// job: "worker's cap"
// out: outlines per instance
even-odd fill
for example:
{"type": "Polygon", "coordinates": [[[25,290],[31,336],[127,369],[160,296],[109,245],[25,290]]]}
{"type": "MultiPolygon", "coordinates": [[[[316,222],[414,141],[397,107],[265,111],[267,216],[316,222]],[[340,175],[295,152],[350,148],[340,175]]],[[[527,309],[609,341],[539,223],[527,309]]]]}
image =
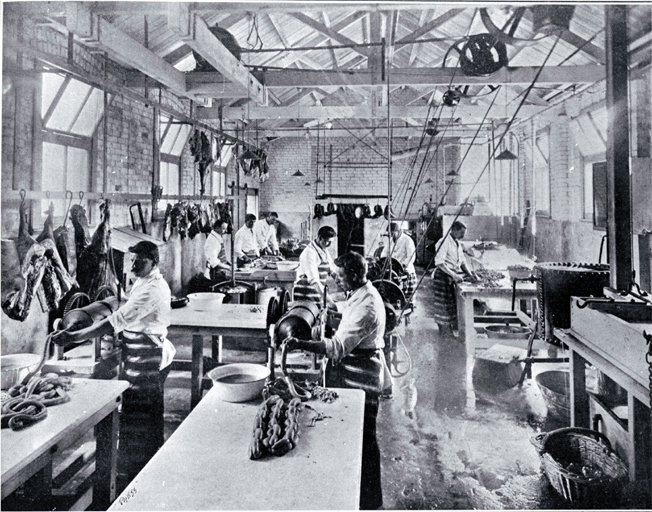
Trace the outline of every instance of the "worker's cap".
{"type": "Polygon", "coordinates": [[[246,214],[245,217],[245,222],[254,221],[257,219],[256,215],[252,214],[246,214]]]}
{"type": "Polygon", "coordinates": [[[129,252],[141,255],[146,257],[151,260],[155,263],[159,263],[159,251],[157,245],[152,242],[148,241],[141,241],[133,246],[129,247],[129,252]]]}

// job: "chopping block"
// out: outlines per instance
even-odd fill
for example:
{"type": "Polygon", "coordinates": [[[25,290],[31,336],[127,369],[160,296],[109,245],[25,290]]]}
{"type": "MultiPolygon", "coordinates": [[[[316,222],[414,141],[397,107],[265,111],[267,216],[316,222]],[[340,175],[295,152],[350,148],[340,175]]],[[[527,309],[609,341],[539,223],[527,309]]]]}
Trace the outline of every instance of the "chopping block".
{"type": "Polygon", "coordinates": [[[500,344],[495,344],[488,349],[478,354],[475,361],[473,372],[473,383],[475,387],[491,391],[499,391],[511,388],[519,383],[524,367],[521,361],[526,358],[527,353],[526,349],[500,344]]]}

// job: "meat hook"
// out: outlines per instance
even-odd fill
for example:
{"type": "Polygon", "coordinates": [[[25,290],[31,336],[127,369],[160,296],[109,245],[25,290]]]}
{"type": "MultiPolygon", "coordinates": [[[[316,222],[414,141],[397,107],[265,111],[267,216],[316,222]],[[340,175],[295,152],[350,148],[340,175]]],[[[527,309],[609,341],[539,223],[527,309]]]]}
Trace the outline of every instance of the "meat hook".
{"type": "Polygon", "coordinates": [[[26,197],[27,193],[25,189],[21,189],[19,193],[21,200],[21,204],[22,206],[25,202],[26,197]]]}
{"type": "Polygon", "coordinates": [[[78,194],[79,202],[80,206],[84,197],[84,193],[83,191],[79,191],[78,194]]]}
{"type": "Polygon", "coordinates": [[[68,216],[72,202],[73,198],[73,192],[68,190],[65,193],[65,198],[69,200],[63,222],[63,227],[65,227],[68,216]]]}

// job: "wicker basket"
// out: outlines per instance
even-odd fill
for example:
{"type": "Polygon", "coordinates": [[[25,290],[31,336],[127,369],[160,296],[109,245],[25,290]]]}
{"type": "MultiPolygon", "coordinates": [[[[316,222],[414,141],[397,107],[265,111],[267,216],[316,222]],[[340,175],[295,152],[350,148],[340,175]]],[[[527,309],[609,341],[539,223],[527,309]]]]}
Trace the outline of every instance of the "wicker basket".
{"type": "Polygon", "coordinates": [[[569,427],[551,431],[542,438],[540,454],[545,473],[552,486],[561,496],[575,507],[588,508],[607,508],[617,506],[621,497],[622,489],[628,478],[627,466],[614,452],[607,437],[595,430],[569,427]],[[574,465],[576,469],[585,468],[592,468],[594,474],[584,475],[568,469],[574,465]]]}

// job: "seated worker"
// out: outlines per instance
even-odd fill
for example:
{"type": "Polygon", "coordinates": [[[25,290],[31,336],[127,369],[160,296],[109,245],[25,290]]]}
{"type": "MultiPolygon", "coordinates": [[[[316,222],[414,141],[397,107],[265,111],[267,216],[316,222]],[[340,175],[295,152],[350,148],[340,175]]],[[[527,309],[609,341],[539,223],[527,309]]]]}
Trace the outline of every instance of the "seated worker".
{"type": "Polygon", "coordinates": [[[120,334],[123,366],[120,379],[130,381],[130,388],[123,393],[120,419],[119,476],[131,481],[164,443],[164,403],[163,399],[164,383],[170,370],[175,351],[174,346],[166,337],[170,322],[171,302],[171,291],[158,268],[159,258],[158,246],[148,241],[141,241],[128,249],[132,254],[132,272],[137,278],[129,294],[128,300],[109,316],[87,328],[75,331],[62,330],[53,332],[52,342],[64,346],[74,344],[115,332],[120,334]]]}
{"type": "MultiPolygon", "coordinates": [[[[416,256],[416,252],[414,243],[411,237],[404,233],[397,222],[392,222],[390,228],[392,240],[391,249],[392,250],[391,257],[397,260],[403,267],[407,274],[407,279],[404,283],[404,290],[406,299],[409,300],[413,294],[417,283],[417,278],[414,263],[416,256]]],[[[382,250],[382,257],[387,257],[388,245],[382,250]]]]}
{"type": "Polygon", "coordinates": [[[275,212],[270,212],[263,219],[257,220],[254,224],[253,229],[256,239],[258,249],[260,254],[263,255],[267,254],[278,255],[279,251],[276,228],[275,224],[278,218],[278,214],[275,212]]]}
{"type": "Polygon", "coordinates": [[[234,239],[234,251],[238,264],[241,262],[246,263],[256,258],[260,258],[260,254],[253,229],[254,224],[256,220],[256,216],[252,214],[245,214],[245,223],[236,233],[234,239]]]}
{"type": "Polygon", "coordinates": [[[315,341],[305,341],[288,337],[286,350],[302,350],[325,355],[330,359],[326,369],[326,386],[361,389],[365,392],[361,483],[359,508],[367,510],[379,508],[382,504],[380,453],[376,436],[376,424],[380,394],[391,385],[391,377],[383,353],[386,316],[383,301],[378,291],[367,278],[367,262],[359,253],[350,252],[335,259],[337,285],[348,295],[340,323],[333,337],[315,341]]]}
{"type": "MultiPolygon", "coordinates": [[[[331,226],[323,226],[318,231],[317,238],[304,248],[299,258],[300,264],[297,270],[298,281],[295,283],[294,292],[294,300],[308,300],[323,304],[323,298],[326,281],[329,275],[333,275],[335,271],[335,266],[332,258],[327,249],[331,244],[333,239],[336,235],[336,231],[331,226]]],[[[328,297],[328,306],[335,307],[334,303],[330,297],[328,297]]]]}
{"type": "Polygon", "coordinates": [[[435,259],[434,283],[434,317],[442,336],[453,337],[453,330],[457,328],[457,305],[455,293],[455,284],[460,283],[464,280],[463,273],[473,282],[478,281],[475,273],[470,270],[467,264],[462,245],[459,241],[465,236],[467,227],[462,221],[456,220],[451,227],[449,235],[443,238],[437,243],[435,259]]]}
{"type": "Polygon", "coordinates": [[[231,269],[231,264],[227,261],[223,234],[228,230],[228,223],[221,220],[217,220],[213,224],[211,233],[208,236],[204,244],[204,252],[206,260],[206,266],[205,277],[215,282],[225,281],[229,276],[231,269]]]}

